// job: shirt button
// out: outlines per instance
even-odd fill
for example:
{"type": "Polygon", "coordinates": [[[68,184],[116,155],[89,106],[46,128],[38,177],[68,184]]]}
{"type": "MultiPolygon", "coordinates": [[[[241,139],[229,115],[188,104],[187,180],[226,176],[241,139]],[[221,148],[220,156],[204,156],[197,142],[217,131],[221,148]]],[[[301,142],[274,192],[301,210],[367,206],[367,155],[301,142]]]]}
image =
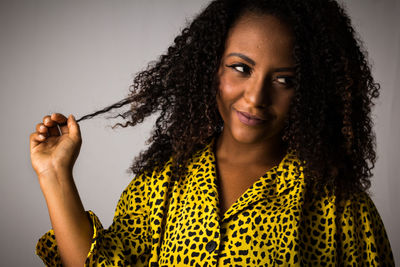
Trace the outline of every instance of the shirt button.
{"type": "Polygon", "coordinates": [[[206,244],[206,250],[211,253],[212,252],[214,251],[217,246],[217,243],[214,241],[210,241],[210,242],[206,244]]]}

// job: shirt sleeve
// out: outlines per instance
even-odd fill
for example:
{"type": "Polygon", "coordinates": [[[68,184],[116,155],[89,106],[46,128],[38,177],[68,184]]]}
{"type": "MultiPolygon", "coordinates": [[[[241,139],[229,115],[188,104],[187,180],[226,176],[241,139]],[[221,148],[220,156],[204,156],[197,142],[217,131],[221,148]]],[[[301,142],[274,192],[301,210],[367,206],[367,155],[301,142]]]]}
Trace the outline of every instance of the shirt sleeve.
{"type": "MultiPolygon", "coordinates": [[[[106,266],[118,266],[135,265],[136,263],[145,262],[150,256],[148,252],[150,251],[149,228],[149,187],[150,179],[145,173],[135,177],[122,193],[116,208],[114,218],[111,225],[108,229],[104,229],[97,216],[91,211],[86,211],[93,227],[93,237],[91,246],[84,266],[95,266],[99,265],[106,266]]],[[[54,231],[50,230],[39,239],[36,248],[36,253],[43,261],[46,266],[62,266],[60,256],[58,252],[54,231]]]]}
{"type": "Polygon", "coordinates": [[[385,228],[381,218],[373,202],[367,193],[361,193],[351,201],[347,201],[340,219],[339,225],[340,243],[340,247],[338,255],[343,266],[347,266],[354,263],[360,266],[394,266],[394,261],[392,252],[385,228]]]}

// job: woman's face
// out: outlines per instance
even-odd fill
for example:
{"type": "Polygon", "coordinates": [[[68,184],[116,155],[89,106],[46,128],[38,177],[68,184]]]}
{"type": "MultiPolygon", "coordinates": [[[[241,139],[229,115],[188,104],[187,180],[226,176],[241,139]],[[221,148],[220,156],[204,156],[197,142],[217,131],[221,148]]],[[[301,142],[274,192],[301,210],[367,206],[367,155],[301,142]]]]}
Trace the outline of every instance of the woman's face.
{"type": "Polygon", "coordinates": [[[291,101],[294,94],[294,76],[293,37],[289,28],[274,16],[249,14],[241,17],[231,29],[225,44],[225,49],[218,72],[219,82],[219,93],[217,97],[218,109],[224,121],[224,131],[228,131],[235,140],[242,143],[256,143],[270,141],[278,138],[283,127],[285,118],[288,113],[291,101]]]}

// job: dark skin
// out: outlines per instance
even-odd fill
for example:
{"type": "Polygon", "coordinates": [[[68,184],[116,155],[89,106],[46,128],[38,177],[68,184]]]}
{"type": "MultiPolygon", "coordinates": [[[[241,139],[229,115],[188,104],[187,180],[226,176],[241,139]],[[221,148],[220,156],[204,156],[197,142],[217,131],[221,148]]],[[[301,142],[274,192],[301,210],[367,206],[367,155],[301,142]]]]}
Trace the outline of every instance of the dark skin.
{"type": "Polygon", "coordinates": [[[275,17],[267,15],[244,14],[230,31],[218,73],[220,82],[219,93],[217,97],[218,109],[224,121],[224,129],[217,141],[215,147],[220,194],[220,214],[223,215],[242,194],[269,169],[279,164],[286,152],[282,145],[282,130],[294,93],[293,82],[294,76],[293,41],[292,34],[288,27],[275,17]],[[256,125],[249,124],[241,121],[237,112],[245,112],[256,116],[264,120],[258,120],[256,125]]]}
{"type": "Polygon", "coordinates": [[[42,122],[37,124],[36,131],[30,135],[30,148],[32,165],[38,177],[39,183],[47,204],[50,218],[55,234],[63,266],[83,266],[85,260],[90,247],[93,231],[91,225],[81,201],[73,179],[72,172],[73,166],[79,154],[82,141],[79,126],[71,115],[68,119],[62,114],[55,113],[50,116],[45,116],[42,122]]]}

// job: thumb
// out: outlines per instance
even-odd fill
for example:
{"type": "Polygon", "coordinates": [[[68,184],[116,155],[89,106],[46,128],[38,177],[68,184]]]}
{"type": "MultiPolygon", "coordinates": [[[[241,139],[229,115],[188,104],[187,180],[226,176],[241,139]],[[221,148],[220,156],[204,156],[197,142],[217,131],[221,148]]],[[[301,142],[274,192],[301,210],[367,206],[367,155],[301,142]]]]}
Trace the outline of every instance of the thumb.
{"type": "Polygon", "coordinates": [[[78,124],[75,119],[75,117],[71,114],[68,118],[67,124],[68,124],[69,133],[70,137],[77,141],[81,139],[81,135],[80,128],[78,124]]]}

